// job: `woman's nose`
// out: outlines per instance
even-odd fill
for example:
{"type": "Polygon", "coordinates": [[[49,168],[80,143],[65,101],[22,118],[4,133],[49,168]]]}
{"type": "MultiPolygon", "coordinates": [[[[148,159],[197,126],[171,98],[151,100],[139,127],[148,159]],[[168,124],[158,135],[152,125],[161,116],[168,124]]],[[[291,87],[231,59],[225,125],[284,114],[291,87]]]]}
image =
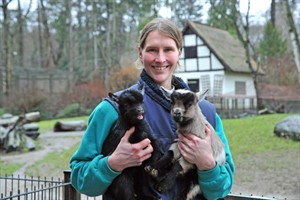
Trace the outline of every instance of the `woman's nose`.
{"type": "Polygon", "coordinates": [[[165,55],[163,51],[158,51],[158,53],[157,53],[155,61],[158,62],[162,63],[166,61],[166,59],[165,55]]]}

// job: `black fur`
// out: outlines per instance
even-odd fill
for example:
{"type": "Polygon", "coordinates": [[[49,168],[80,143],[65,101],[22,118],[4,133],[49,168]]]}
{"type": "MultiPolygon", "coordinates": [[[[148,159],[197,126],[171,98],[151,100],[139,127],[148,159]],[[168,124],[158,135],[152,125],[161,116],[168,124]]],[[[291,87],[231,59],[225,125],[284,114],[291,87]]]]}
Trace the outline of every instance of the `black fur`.
{"type": "Polygon", "coordinates": [[[143,103],[143,96],[140,91],[134,90],[125,90],[119,97],[111,93],[109,95],[113,100],[117,101],[119,110],[119,117],[113,129],[112,129],[104,143],[102,152],[105,156],[110,154],[114,151],[127,130],[134,126],[135,126],[135,131],[129,139],[129,143],[136,143],[141,141],[146,138],[151,139],[151,144],[154,150],[151,157],[147,160],[143,162],[141,166],[127,168],[117,177],[114,180],[105,193],[103,197],[104,200],[156,200],[161,199],[154,188],[154,182],[153,178],[149,176],[144,169],[145,165],[148,165],[159,159],[160,155],[159,146],[158,141],[155,140],[150,132],[148,127],[144,120],[144,113],[145,111],[143,103]]]}

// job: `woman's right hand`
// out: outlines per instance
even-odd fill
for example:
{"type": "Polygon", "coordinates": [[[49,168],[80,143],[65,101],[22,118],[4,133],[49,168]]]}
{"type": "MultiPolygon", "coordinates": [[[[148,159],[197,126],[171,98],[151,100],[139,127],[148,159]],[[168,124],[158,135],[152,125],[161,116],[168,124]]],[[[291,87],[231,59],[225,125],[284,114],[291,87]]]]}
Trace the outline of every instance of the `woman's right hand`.
{"type": "Polygon", "coordinates": [[[145,139],[138,143],[132,144],[129,141],[130,136],[134,133],[135,128],[133,127],[132,127],[128,130],[127,130],[114,152],[109,156],[108,161],[109,164],[112,169],[116,171],[121,171],[128,167],[139,166],[141,165],[144,160],[146,160],[151,157],[151,152],[152,154],[153,149],[150,143],[151,143],[149,139],[145,139]]]}

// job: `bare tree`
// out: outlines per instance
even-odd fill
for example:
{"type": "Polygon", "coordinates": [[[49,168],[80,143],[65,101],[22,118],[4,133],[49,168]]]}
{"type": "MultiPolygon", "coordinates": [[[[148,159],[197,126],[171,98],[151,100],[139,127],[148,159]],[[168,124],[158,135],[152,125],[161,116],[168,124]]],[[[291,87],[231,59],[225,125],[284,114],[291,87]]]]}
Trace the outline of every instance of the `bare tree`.
{"type": "Polygon", "coordinates": [[[273,26],[275,26],[275,22],[276,12],[276,2],[277,1],[273,0],[271,2],[271,22],[273,26]]]}
{"type": "MultiPolygon", "coordinates": [[[[229,2],[231,2],[229,9],[229,15],[228,13],[224,13],[224,11],[228,12],[228,10],[223,10],[223,11],[219,9],[221,16],[227,16],[226,19],[230,21],[230,24],[232,24],[235,30],[235,32],[238,38],[241,42],[245,50],[246,60],[247,63],[252,75],[254,84],[256,91],[258,109],[260,109],[262,105],[261,104],[260,100],[258,97],[260,96],[258,86],[258,77],[260,70],[260,63],[255,49],[253,43],[251,43],[250,38],[250,29],[249,31],[250,24],[249,20],[250,12],[250,0],[248,0],[248,4],[247,11],[244,17],[243,17],[238,8],[239,4],[239,0],[233,0],[229,2]],[[256,63],[251,62],[253,57],[256,62],[256,63]]],[[[215,3],[217,2],[211,0],[211,6],[217,10],[218,10],[218,8],[215,3]]]]}
{"type": "Polygon", "coordinates": [[[2,84],[3,86],[2,90],[5,95],[8,95],[10,91],[12,82],[12,73],[11,54],[10,43],[9,24],[10,24],[8,7],[9,3],[13,0],[6,1],[8,0],[2,0],[2,5],[1,5],[3,13],[3,36],[4,44],[3,42],[4,55],[5,75],[5,76],[4,80],[2,84]]]}
{"type": "MultiPolygon", "coordinates": [[[[43,54],[42,57],[46,56],[43,59],[42,66],[45,68],[52,68],[54,67],[54,63],[52,58],[53,52],[52,54],[53,49],[51,36],[50,31],[50,29],[48,25],[47,18],[46,9],[44,5],[44,0],[40,0],[41,17],[41,21],[44,29],[44,38],[46,46],[46,51],[44,56],[43,54]]],[[[42,42],[41,40],[40,42],[42,42]]]]}
{"type": "Polygon", "coordinates": [[[18,29],[18,33],[17,31],[18,37],[18,62],[19,66],[24,66],[24,29],[25,21],[28,15],[32,4],[32,0],[30,0],[29,5],[29,6],[26,11],[24,15],[23,15],[20,0],[18,0],[17,17],[18,24],[17,22],[18,29]]]}
{"type": "Polygon", "coordinates": [[[72,1],[68,0],[65,0],[66,15],[66,24],[68,28],[68,50],[67,48],[69,61],[68,64],[68,72],[69,70],[68,76],[68,80],[69,88],[71,87],[73,78],[73,70],[74,72],[73,66],[74,62],[73,53],[73,36],[72,31],[73,33],[72,22],[72,14],[71,16],[72,1]]]}
{"type": "Polygon", "coordinates": [[[289,35],[292,42],[292,48],[294,56],[294,58],[298,71],[298,81],[300,84],[300,47],[299,36],[296,27],[291,10],[291,8],[288,0],[282,1],[282,4],[283,2],[286,13],[286,17],[287,23],[289,27],[289,35]]]}

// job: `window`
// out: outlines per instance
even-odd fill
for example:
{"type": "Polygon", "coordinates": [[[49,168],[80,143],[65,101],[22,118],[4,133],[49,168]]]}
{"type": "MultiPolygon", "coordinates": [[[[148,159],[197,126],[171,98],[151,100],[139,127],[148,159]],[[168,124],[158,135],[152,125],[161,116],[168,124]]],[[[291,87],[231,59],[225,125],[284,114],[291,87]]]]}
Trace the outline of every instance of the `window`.
{"type": "Polygon", "coordinates": [[[192,46],[190,47],[184,47],[184,52],[185,58],[197,58],[197,50],[196,46],[192,46]]]}
{"type": "Polygon", "coordinates": [[[194,92],[199,92],[199,79],[188,79],[188,82],[187,80],[189,88],[194,92]]]}
{"type": "Polygon", "coordinates": [[[212,95],[211,94],[211,88],[210,79],[210,75],[206,74],[208,75],[201,75],[200,80],[201,78],[201,88],[203,92],[207,90],[208,89],[207,97],[208,96],[212,95]]]}
{"type": "Polygon", "coordinates": [[[192,34],[188,35],[184,35],[184,45],[187,46],[195,46],[196,44],[196,35],[195,34],[192,34]]]}
{"type": "Polygon", "coordinates": [[[240,95],[245,95],[246,93],[246,83],[242,81],[236,81],[235,84],[235,94],[240,95]]]}

